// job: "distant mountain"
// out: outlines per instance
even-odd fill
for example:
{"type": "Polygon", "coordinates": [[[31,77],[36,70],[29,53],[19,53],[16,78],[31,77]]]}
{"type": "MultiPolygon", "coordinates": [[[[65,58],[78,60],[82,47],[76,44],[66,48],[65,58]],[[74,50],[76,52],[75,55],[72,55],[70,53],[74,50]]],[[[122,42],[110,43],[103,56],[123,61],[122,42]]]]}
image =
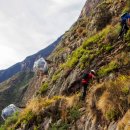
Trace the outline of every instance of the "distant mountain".
{"type": "Polygon", "coordinates": [[[53,51],[60,41],[62,36],[60,37],[53,43],[47,47],[41,50],[35,54],[27,57],[24,61],[17,63],[16,64],[12,66],[7,69],[3,70],[0,70],[0,83],[8,79],[17,73],[21,71],[27,70],[31,70],[36,59],[40,57],[44,57],[45,58],[53,51]]]}

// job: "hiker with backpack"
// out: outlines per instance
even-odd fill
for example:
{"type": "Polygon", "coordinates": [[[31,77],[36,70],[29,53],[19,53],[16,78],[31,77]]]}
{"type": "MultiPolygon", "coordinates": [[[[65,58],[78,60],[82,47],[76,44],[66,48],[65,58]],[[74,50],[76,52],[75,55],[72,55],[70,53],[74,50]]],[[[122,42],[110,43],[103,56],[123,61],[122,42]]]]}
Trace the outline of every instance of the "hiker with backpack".
{"type": "Polygon", "coordinates": [[[81,84],[82,82],[83,92],[81,98],[81,100],[85,100],[86,96],[86,92],[90,81],[97,76],[96,75],[96,74],[94,70],[92,70],[88,73],[89,72],[84,72],[82,77],[81,84]]]}
{"type": "Polygon", "coordinates": [[[126,34],[129,29],[128,25],[130,25],[130,14],[128,12],[126,13],[121,16],[121,21],[120,19],[121,25],[121,31],[120,31],[118,39],[121,39],[119,38],[123,39],[124,34],[126,34]]]}

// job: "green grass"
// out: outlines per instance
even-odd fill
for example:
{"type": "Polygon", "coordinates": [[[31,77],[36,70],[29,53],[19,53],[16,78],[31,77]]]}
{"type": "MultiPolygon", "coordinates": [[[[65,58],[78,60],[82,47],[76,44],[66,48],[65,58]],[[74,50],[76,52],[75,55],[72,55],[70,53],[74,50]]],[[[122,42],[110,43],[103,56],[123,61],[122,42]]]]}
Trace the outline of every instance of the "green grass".
{"type": "Polygon", "coordinates": [[[27,111],[25,115],[20,117],[20,115],[18,118],[15,123],[14,128],[20,125],[21,124],[25,124],[26,125],[35,117],[36,113],[34,113],[30,110],[28,111],[27,111]]]}
{"type": "Polygon", "coordinates": [[[126,35],[125,38],[126,41],[129,42],[130,42],[130,30],[129,30],[126,35]]]}
{"type": "Polygon", "coordinates": [[[81,115],[78,107],[75,106],[71,108],[69,112],[70,118],[72,120],[76,121],[78,118],[79,120],[79,118],[81,115]]]}
{"type": "Polygon", "coordinates": [[[105,115],[107,120],[110,121],[112,121],[116,119],[118,115],[118,111],[115,110],[117,109],[114,109],[110,108],[112,109],[107,110],[106,115],[105,115]]]}
{"type": "Polygon", "coordinates": [[[40,90],[40,94],[42,94],[47,91],[48,87],[49,87],[49,83],[47,82],[46,82],[41,86],[39,92],[40,90]]]}
{"type": "Polygon", "coordinates": [[[82,43],[84,44],[82,45],[85,50],[86,48],[86,47],[93,44],[98,42],[100,40],[101,36],[100,34],[97,34],[91,37],[82,43]]]}
{"type": "Polygon", "coordinates": [[[62,122],[60,123],[62,124],[57,125],[59,124],[54,123],[52,124],[50,130],[68,130],[69,126],[69,124],[62,122]]]}
{"type": "MultiPolygon", "coordinates": [[[[109,26],[107,27],[93,36],[92,36],[84,41],[81,46],[74,51],[72,53],[68,58],[66,62],[67,63],[62,64],[62,69],[68,68],[72,68],[78,65],[79,66],[81,70],[88,66],[90,61],[92,61],[96,56],[100,54],[104,51],[108,51],[108,52],[112,50],[113,48],[108,42],[106,45],[102,44],[103,40],[107,38],[106,37],[111,30],[114,30],[114,33],[110,35],[116,35],[114,34],[118,32],[115,31],[115,27],[109,26]],[[97,48],[98,46],[98,50],[97,48]]],[[[56,81],[59,77],[59,75],[55,74],[54,73],[53,81],[56,81]]]]}
{"type": "Polygon", "coordinates": [[[109,51],[108,52],[112,50],[113,48],[113,46],[109,44],[105,46],[104,47],[105,51],[109,51]]]}
{"type": "Polygon", "coordinates": [[[76,48],[76,52],[75,50],[69,58],[68,56],[68,59],[66,63],[65,62],[64,67],[71,68],[75,66],[79,61],[79,60],[86,51],[86,50],[81,47],[80,46],[77,50],[76,48]]]}
{"type": "Polygon", "coordinates": [[[61,74],[62,73],[56,73],[58,74],[55,73],[52,78],[51,82],[54,83],[60,78],[61,74]]]}
{"type": "Polygon", "coordinates": [[[110,72],[111,72],[115,69],[118,68],[118,65],[116,61],[111,61],[110,63],[100,68],[100,71],[99,69],[98,74],[100,77],[105,76],[110,72]]]}
{"type": "MultiPolygon", "coordinates": [[[[16,123],[18,119],[18,112],[14,113],[11,117],[7,118],[7,119],[4,124],[4,126],[3,124],[0,128],[0,130],[7,130],[8,127],[16,123]]],[[[14,129],[9,128],[12,130],[14,129]]]]}
{"type": "Polygon", "coordinates": [[[126,95],[130,94],[129,93],[129,86],[125,86],[123,87],[122,87],[121,91],[126,95]]]}

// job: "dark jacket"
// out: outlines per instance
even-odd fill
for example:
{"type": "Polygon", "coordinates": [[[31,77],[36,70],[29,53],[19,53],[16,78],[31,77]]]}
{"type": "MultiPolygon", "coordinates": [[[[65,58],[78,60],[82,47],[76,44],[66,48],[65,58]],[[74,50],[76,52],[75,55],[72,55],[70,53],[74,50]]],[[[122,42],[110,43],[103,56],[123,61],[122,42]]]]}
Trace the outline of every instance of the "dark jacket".
{"type": "Polygon", "coordinates": [[[130,18],[130,14],[128,13],[127,13],[121,16],[121,22],[125,22],[129,19],[127,18],[130,18]]]}

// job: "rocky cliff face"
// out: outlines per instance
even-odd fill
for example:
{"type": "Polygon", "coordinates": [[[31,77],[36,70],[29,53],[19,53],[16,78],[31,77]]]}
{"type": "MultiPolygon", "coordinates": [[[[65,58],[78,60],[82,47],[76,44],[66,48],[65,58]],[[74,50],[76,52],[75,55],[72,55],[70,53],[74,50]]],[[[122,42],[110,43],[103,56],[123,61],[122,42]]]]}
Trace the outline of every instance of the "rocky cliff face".
{"type": "MultiPolygon", "coordinates": [[[[118,22],[119,17],[122,11],[123,7],[122,3],[118,2],[119,1],[105,2],[100,0],[96,1],[88,1],[85,5],[83,10],[88,8],[91,4],[92,7],[90,11],[92,14],[89,16],[86,15],[87,11],[83,13],[81,13],[82,17],[78,19],[78,21],[71,27],[69,31],[65,33],[63,37],[61,42],[54,51],[52,55],[47,58],[54,62],[54,66],[50,67],[50,78],[54,79],[55,75],[54,77],[55,74],[58,78],[55,83],[52,84],[51,87],[56,84],[56,87],[53,87],[58,90],[62,89],[61,91],[52,91],[53,95],[57,93],[62,92],[64,87],[65,88],[66,88],[72,84],[79,76],[82,69],[88,68],[88,70],[93,69],[98,70],[100,67],[100,65],[104,65],[111,60],[107,60],[107,57],[113,58],[112,55],[115,56],[114,50],[113,49],[113,54],[106,51],[100,52],[101,53],[97,55],[94,53],[99,53],[100,49],[101,49],[99,45],[94,45],[95,42],[101,42],[102,46],[110,46],[107,48],[113,48],[113,47],[117,48],[122,45],[118,44],[114,44],[114,39],[116,39],[117,33],[114,27],[118,22]],[[101,32],[102,33],[104,33],[104,36],[98,32],[103,29],[105,30],[101,32]],[[101,41],[97,38],[103,37],[105,38],[101,41]],[[87,51],[85,50],[89,51],[88,53],[84,55],[84,51],[87,51]],[[85,45],[87,42],[90,44],[89,46],[85,45]],[[87,61],[89,65],[88,65],[84,63],[82,63],[87,61]],[[111,29],[112,30],[114,31],[112,35],[111,29]],[[81,61],[80,62],[81,58],[83,62],[81,61]],[[107,12],[104,11],[107,10],[107,12]],[[110,25],[109,27],[107,26],[110,25]],[[52,78],[51,76],[52,73],[52,78]],[[66,76],[65,78],[63,77],[66,76]]],[[[125,3],[124,1],[124,5],[126,5],[125,3]]],[[[50,94],[48,95],[51,95],[51,91],[50,94]]]]}
{"type": "Polygon", "coordinates": [[[91,15],[92,9],[93,11],[95,7],[96,9],[97,4],[103,2],[100,0],[87,0],[84,7],[83,8],[81,12],[80,17],[89,16],[91,15]]]}
{"type": "Polygon", "coordinates": [[[63,36],[59,44],[55,49],[53,53],[47,58],[53,62],[49,67],[49,73],[48,77],[42,79],[42,82],[39,82],[40,88],[35,96],[27,105],[25,109],[21,112],[17,118],[15,116],[15,121],[12,124],[11,120],[14,120],[14,116],[9,120],[10,122],[8,125],[4,124],[3,128],[7,129],[28,130],[32,130],[36,129],[41,130],[59,130],[57,129],[66,130],[130,130],[129,125],[130,115],[129,111],[130,99],[130,90],[129,86],[130,76],[130,45],[129,47],[130,39],[130,32],[127,33],[123,41],[117,39],[120,30],[119,19],[120,15],[127,9],[127,1],[123,0],[88,0],[85,5],[78,20],[74,24],[63,36]],[[80,99],[80,91],[81,85],[80,81],[82,73],[85,69],[88,71],[92,69],[95,69],[97,73],[97,79],[92,82],[89,87],[87,93],[86,101],[82,102],[80,99]]]}

